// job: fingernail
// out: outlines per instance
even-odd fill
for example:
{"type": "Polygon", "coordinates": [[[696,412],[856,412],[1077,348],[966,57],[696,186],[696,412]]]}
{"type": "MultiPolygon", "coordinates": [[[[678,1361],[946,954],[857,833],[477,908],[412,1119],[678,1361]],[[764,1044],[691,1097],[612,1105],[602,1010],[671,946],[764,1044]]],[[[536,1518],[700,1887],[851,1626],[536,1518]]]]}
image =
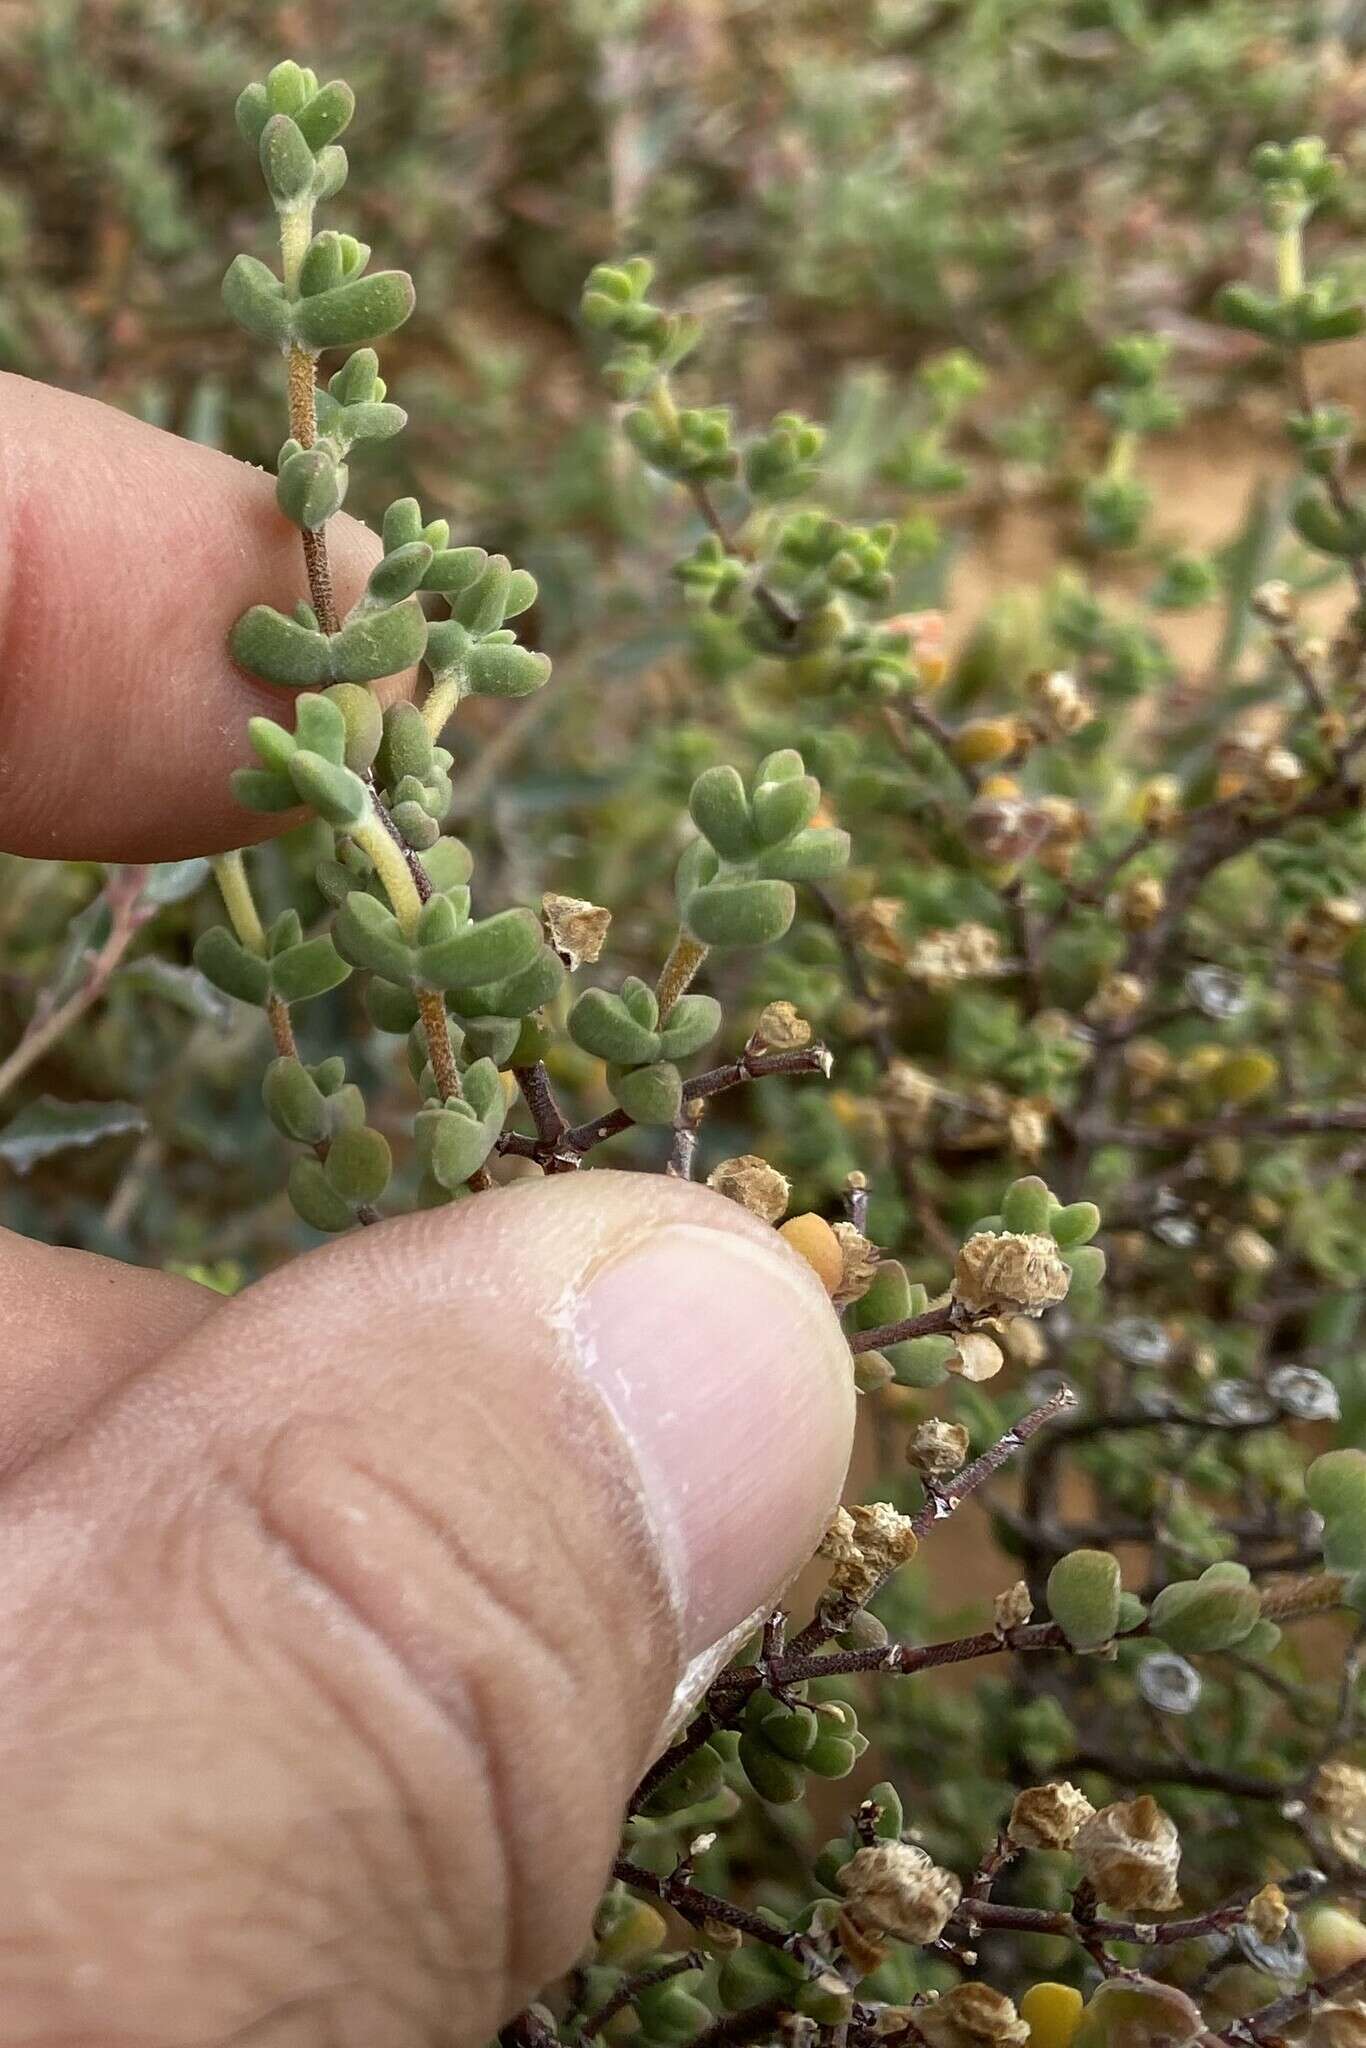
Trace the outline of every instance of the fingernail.
{"type": "Polygon", "coordinates": [[[583,1361],[631,1446],[677,1597],[684,1652],[692,1660],[770,1604],[813,1553],[838,1499],[851,1447],[855,1395],[848,1348],[827,1296],[807,1266],[785,1246],[728,1229],[676,1224],[665,1226],[597,1272],[582,1304],[583,1361]]]}

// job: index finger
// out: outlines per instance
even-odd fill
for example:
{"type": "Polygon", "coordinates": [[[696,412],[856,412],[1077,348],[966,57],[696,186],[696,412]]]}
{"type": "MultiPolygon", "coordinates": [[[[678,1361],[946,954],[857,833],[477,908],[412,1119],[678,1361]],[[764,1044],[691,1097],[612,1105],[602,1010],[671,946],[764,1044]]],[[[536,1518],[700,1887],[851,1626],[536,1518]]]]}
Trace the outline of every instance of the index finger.
{"type": "MultiPolygon", "coordinates": [[[[227,785],[231,769],[247,760],[246,722],[253,713],[279,716],[291,693],[247,677],[230,660],[226,638],[238,614],[261,601],[288,612],[307,592],[298,530],[279,513],[268,474],[139,422],[99,402],[0,374],[0,849],[55,859],[159,860],[227,849],[272,829],[236,804],[227,785]]],[[[344,516],[329,524],[328,537],[339,600],[349,605],[380,552],[378,538],[344,516]]]]}

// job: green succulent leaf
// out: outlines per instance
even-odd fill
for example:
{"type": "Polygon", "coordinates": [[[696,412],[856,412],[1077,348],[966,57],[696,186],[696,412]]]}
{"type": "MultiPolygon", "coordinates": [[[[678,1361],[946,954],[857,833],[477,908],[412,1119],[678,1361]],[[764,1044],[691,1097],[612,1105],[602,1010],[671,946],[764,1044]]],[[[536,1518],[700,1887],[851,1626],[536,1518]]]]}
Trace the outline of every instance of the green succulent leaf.
{"type": "Polygon", "coordinates": [[[405,271],[389,270],[354,278],[332,289],[302,300],[293,308],[292,325],[297,338],[310,349],[321,350],[336,347],[349,347],[383,338],[404,323],[413,310],[415,295],[411,278],[405,271]]]}
{"type": "Polygon", "coordinates": [[[235,622],[229,641],[231,656],[244,669],[261,679],[295,688],[315,689],[333,678],[328,636],[302,625],[266,605],[254,605],[235,622]]]}
{"type": "Polygon", "coordinates": [[[692,891],[684,907],[685,920],[694,937],[706,945],[720,948],[765,945],[782,937],[790,927],[795,913],[795,896],[789,882],[781,880],[720,881],[692,891]]]}

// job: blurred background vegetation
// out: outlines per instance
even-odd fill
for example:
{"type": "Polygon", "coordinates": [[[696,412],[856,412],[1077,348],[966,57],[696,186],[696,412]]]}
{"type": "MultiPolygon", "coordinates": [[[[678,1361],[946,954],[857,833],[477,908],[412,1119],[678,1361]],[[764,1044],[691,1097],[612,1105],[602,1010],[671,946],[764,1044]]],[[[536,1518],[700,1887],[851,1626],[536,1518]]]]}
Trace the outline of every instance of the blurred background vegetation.
{"type": "MultiPolygon", "coordinates": [[[[721,650],[686,615],[668,570],[687,537],[687,509],[624,453],[576,317],[578,290],[591,263],[630,247],[653,253],[672,302],[713,317],[689,386],[758,422],[787,405],[830,419],[829,503],[908,521],[899,593],[908,605],[943,603],[960,670],[1031,627],[1027,593],[1079,560],[1122,593],[1137,573],[1125,559],[1095,567],[1075,501],[1106,431],[1088,405],[1109,339],[1136,329],[1167,335],[1190,424],[1150,446],[1158,527],[1178,512],[1184,544],[1229,543],[1219,600],[1172,619],[1167,643],[1197,689],[1240,658],[1249,561],[1264,566],[1274,519],[1280,413],[1256,344],[1212,320],[1216,288],[1248,267],[1258,231],[1244,168],[1253,141],[1315,129],[1356,158],[1366,10],[1337,0],[973,0],[402,0],[262,6],[254,0],[23,0],[0,10],[0,365],[82,391],[255,462],[271,463],[282,429],[276,366],[224,317],[217,286],[233,248],[263,249],[256,172],[229,119],[238,88],[286,52],[346,74],[358,93],[348,222],[417,277],[419,311],[386,352],[386,375],[415,422],[398,455],[358,472],[351,504],[362,513],[411,488],[466,537],[530,565],[542,587],[530,638],[556,656],[557,679],[526,706],[474,705],[456,733],[458,819],[480,851],[483,909],[556,886],[612,904],[617,964],[656,957],[684,793],[696,768],[723,755],[737,713],[721,650]],[[931,514],[915,462],[930,367],[967,350],[988,376],[957,425],[969,462],[948,515],[931,514]]],[[[7,1220],[33,1233],[145,1260],[226,1263],[224,1279],[253,1274],[299,1241],[258,1106],[259,1018],[232,1016],[185,964],[211,895],[185,873],[96,1004],[0,1103],[10,1119],[39,1097],[139,1105],[78,1150],[4,1138],[7,1220]]],[[[0,898],[0,1044],[17,1039],[42,991],[58,999],[109,922],[97,868],[6,861],[0,898]]],[[[709,1149],[768,1149],[813,1203],[830,1199],[866,1137],[855,1099],[837,1091],[791,1117],[768,1086],[728,1098],[709,1149]]],[[[373,1091],[394,1066],[345,988],[308,1016],[319,1052],[340,1042],[373,1091]]],[[[837,965],[829,932],[810,931],[790,973],[765,965],[757,994],[797,995],[828,1025],[837,965]]],[[[1351,278],[1366,189],[1356,173],[1316,236],[1351,278]]],[[[306,844],[265,855],[262,887],[282,902],[308,866],[306,844]]],[[[867,760],[844,795],[845,823],[878,779],[867,760]]]]}

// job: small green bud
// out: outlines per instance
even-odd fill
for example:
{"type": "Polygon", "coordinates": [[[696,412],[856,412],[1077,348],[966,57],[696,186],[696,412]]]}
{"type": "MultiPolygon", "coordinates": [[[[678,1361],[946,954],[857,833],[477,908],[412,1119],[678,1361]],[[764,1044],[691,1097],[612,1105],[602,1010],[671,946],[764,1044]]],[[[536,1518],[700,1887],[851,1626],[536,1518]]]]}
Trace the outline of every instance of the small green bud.
{"type": "Polygon", "coordinates": [[[1097,1650],[1113,1639],[1118,1620],[1121,1583],[1119,1562],[1108,1552],[1083,1548],[1070,1552],[1055,1564],[1047,1581],[1047,1596],[1050,1613],[1074,1649],[1084,1652],[1097,1650]]]}
{"type": "Polygon", "coordinates": [[[248,733],[253,749],[263,766],[275,774],[287,776],[289,764],[297,750],[299,742],[294,735],[274,721],[263,717],[254,717],[248,721],[248,733]]]}
{"type": "Polygon", "coordinates": [[[350,1205],[330,1184],[318,1159],[308,1152],[297,1156],[291,1164],[288,1180],[288,1192],[294,1208],[303,1220],[319,1231],[333,1233],[347,1229],[354,1219],[350,1205]]]}
{"type": "Polygon", "coordinates": [[[259,159],[268,190],[277,207],[282,210],[298,206],[308,195],[313,183],[315,167],[314,155],[296,122],[287,113],[276,113],[264,124],[259,143],[259,159]]]}
{"type": "Polygon", "coordinates": [[[754,827],[762,846],[773,847],[787,841],[810,824],[819,807],[821,796],[820,784],[814,777],[803,774],[778,781],[759,782],[754,791],[752,809],[754,827]]]}
{"type": "Polygon", "coordinates": [[[610,1065],[608,1069],[608,1084],[617,1103],[637,1122],[643,1124],[674,1124],[681,1112],[683,1093],[681,1077],[676,1066],[665,1061],[625,1070],[610,1065]]]}
{"type": "Polygon", "coordinates": [[[315,88],[316,82],[306,68],[291,59],[285,59],[275,65],[267,75],[265,88],[268,104],[274,113],[293,115],[300,110],[315,88]]]}
{"type": "Polygon", "coordinates": [[[349,167],[345,150],[336,144],[329,144],[317,153],[312,195],[315,201],[323,201],[335,195],[345,183],[349,167]]]}
{"type": "Polygon", "coordinates": [[[357,774],[363,774],[375,761],[382,737],[382,714],[380,704],[372,691],[361,684],[338,683],[330,686],[321,694],[341,711],[345,725],[343,765],[357,774]]]}
{"type": "Polygon", "coordinates": [[[759,844],[750,815],[749,804],[742,779],[735,767],[717,766],[704,771],[693,784],[689,799],[689,811],[702,836],[726,859],[741,860],[753,857],[759,844]]]}
{"type": "Polygon", "coordinates": [[[1039,1176],[1027,1176],[1013,1182],[1007,1190],[1002,1202],[1001,1213],[1002,1225],[1006,1231],[1029,1234],[1048,1234],[1053,1210],[1053,1198],[1047,1185],[1039,1176]]]}
{"type": "Polygon", "coordinates": [[[500,554],[488,557],[478,577],[460,595],[453,605],[453,616],[472,635],[477,637],[497,630],[503,626],[512,573],[507,558],[500,554]]]}
{"type": "Polygon", "coordinates": [[[291,907],[284,910],[271,922],[266,933],[267,953],[271,960],[300,944],[303,938],[302,921],[298,911],[291,907]]]}
{"type": "Polygon", "coordinates": [[[1260,1595],[1244,1569],[1238,1579],[1214,1566],[1196,1580],[1171,1583],[1160,1591],[1150,1608],[1150,1629],[1180,1655],[1222,1650],[1233,1647],[1248,1635],[1260,1617],[1260,1595]]]}
{"type": "MultiPolygon", "coordinates": [[[[341,707],[326,694],[303,693],[295,701],[295,753],[300,748],[316,753],[329,762],[340,766],[344,759],[346,740],[345,718],[341,707]]],[[[251,727],[255,736],[255,721],[251,727]]],[[[288,762],[282,764],[287,772],[288,762]]]]}
{"type": "Polygon", "coordinates": [[[645,1987],[637,1995],[634,2001],[644,2038],[662,2048],[683,2048],[706,2028],[712,2017],[710,2009],[684,1986],[700,1982],[700,1973],[684,1972],[663,1983],[645,1987]]]}
{"type": "Polygon", "coordinates": [[[440,835],[440,823],[420,801],[408,800],[396,803],[390,815],[405,844],[420,852],[433,844],[440,835]]]}
{"type": "MultiPolygon", "coordinates": [[[[422,515],[419,501],[411,496],[391,501],[383,517],[381,531],[383,546],[386,553],[419,541],[422,537],[422,515]]],[[[350,361],[356,362],[361,354],[373,357],[374,351],[359,351],[350,361]]]]}
{"type": "Polygon", "coordinates": [[[803,1705],[790,1709],[780,1704],[764,1714],[758,1725],[763,1739],[780,1755],[792,1761],[803,1761],[816,1744],[820,1730],[818,1718],[813,1708],[803,1705]]]}
{"type": "Polygon", "coordinates": [[[296,1057],[280,1057],[269,1064],[263,1077],[262,1091],[265,1108],[273,1124],[284,1135],[306,1144],[316,1144],[328,1135],[329,1121],[326,1099],[313,1078],[296,1057]]]}
{"type": "Polygon", "coordinates": [[[1121,1635],[1130,1633],[1140,1625],[1147,1617],[1147,1608],[1138,1596],[1126,1590],[1120,1592],[1118,1616],[1116,1623],[1116,1634],[1121,1635]]]}
{"type": "Polygon", "coordinates": [[[715,1038],[723,1022],[721,1006],[715,998],[702,994],[684,995],[677,1000],[666,1023],[658,1032],[659,1053],[667,1060],[678,1060],[692,1056],[715,1038]]]}
{"type": "Polygon", "coordinates": [[[420,1110],[414,1124],[419,1155],[436,1182],[452,1191],[460,1187],[486,1162],[504,1125],[506,1106],[497,1070],[489,1059],[482,1059],[466,1070],[463,1080],[465,1099],[420,1110]]]}
{"type": "Polygon", "coordinates": [[[346,274],[341,237],[336,231],[326,230],[313,237],[302,259],[298,280],[300,293],[307,297],[334,288],[344,282],[346,274]]]}
{"type": "Polygon", "coordinates": [[[782,1757],[756,1732],[746,1728],[740,1737],[738,1753],[739,1762],[755,1792],[769,1804],[790,1804],[801,1798],[805,1788],[805,1775],[801,1766],[782,1757]]]}
{"type": "MultiPolygon", "coordinates": [[[[327,388],[330,395],[344,406],[377,402],[384,397],[384,386],[378,375],[378,356],[372,348],[362,348],[355,351],[329,381],[327,388]]],[[[384,543],[386,547],[398,544],[397,539],[391,542],[386,529],[384,543]]],[[[419,534],[415,533],[408,537],[417,538],[419,534]]]]}
{"type": "Polygon", "coordinates": [[[722,1763],[717,1751],[704,1744],[658,1785],[640,1810],[652,1817],[661,1818],[696,1805],[715,1796],[723,1784],[722,1763]]]}
{"type": "Polygon", "coordinates": [[[639,1065],[658,1060],[661,1048],[658,1033],[632,1015],[622,997],[601,989],[586,989],[578,996],[570,1012],[567,1027],[572,1040],[584,1050],[610,1063],[622,1066],[639,1065]]]}
{"type": "Polygon", "coordinates": [[[643,1963],[661,1947],[667,1935],[667,1924],[661,1914],[646,1902],[613,1891],[604,1896],[594,1917],[594,1933],[597,1943],[597,1962],[629,1970],[643,1963]]]}
{"type": "Polygon", "coordinates": [[[423,855],[422,863],[435,889],[444,893],[468,884],[473,868],[473,860],[468,848],[457,838],[447,835],[435,846],[423,855]]]}
{"type": "Polygon", "coordinates": [[[376,761],[377,774],[384,788],[396,789],[407,776],[423,781],[432,772],[434,744],[420,710],[405,700],[387,707],[383,715],[383,735],[376,761]]]}
{"type": "Polygon", "coordinates": [[[284,516],[305,530],[317,530],[342,507],[347,481],[347,467],[338,464],[325,448],[315,447],[290,455],[280,466],[276,489],[277,503],[284,516]]]}

